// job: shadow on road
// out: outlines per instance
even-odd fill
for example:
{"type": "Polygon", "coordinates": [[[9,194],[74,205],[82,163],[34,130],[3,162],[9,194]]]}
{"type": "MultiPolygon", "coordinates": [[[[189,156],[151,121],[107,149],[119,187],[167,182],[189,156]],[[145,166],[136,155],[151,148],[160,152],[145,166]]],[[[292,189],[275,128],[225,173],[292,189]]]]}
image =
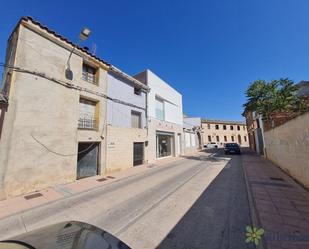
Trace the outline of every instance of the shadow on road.
{"type": "Polygon", "coordinates": [[[250,248],[255,248],[253,245],[245,243],[245,227],[251,223],[246,188],[241,163],[241,156],[237,155],[224,155],[220,149],[216,149],[214,155],[210,157],[206,155],[186,157],[195,160],[204,160],[206,161],[230,159],[226,166],[201,195],[182,218],[162,241],[157,248],[197,249],[211,249],[234,248],[241,249],[250,248]]]}

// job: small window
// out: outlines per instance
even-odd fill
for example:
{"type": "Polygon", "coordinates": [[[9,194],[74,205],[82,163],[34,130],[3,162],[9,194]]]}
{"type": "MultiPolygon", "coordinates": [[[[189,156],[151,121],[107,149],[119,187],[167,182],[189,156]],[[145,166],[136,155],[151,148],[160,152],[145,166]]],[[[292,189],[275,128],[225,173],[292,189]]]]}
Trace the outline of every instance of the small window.
{"type": "Polygon", "coordinates": [[[226,125],[223,125],[223,130],[226,130],[226,125]]]}
{"type": "Polygon", "coordinates": [[[239,132],[240,130],[240,126],[238,124],[237,129],[239,132]]]}
{"type": "Polygon", "coordinates": [[[210,129],[211,127],[211,125],[209,124],[207,124],[207,128],[210,129]]]}
{"type": "Polygon", "coordinates": [[[234,136],[231,136],[231,141],[234,142],[234,136]]]}
{"type": "Polygon", "coordinates": [[[134,128],[141,128],[141,114],[140,112],[132,111],[131,112],[131,127],[134,128]]]}
{"type": "Polygon", "coordinates": [[[209,134],[208,138],[208,142],[211,142],[211,136],[209,134]]]}
{"type": "Polygon", "coordinates": [[[244,141],[247,142],[247,138],[248,137],[244,136],[244,141]]]}
{"type": "Polygon", "coordinates": [[[134,88],[134,94],[139,95],[141,95],[141,88],[135,87],[134,88]]]}
{"type": "Polygon", "coordinates": [[[218,130],[219,130],[219,125],[215,125],[215,129],[218,130]]]}
{"type": "Polygon", "coordinates": [[[224,136],[224,142],[227,142],[227,136],[224,136]]]}
{"type": "Polygon", "coordinates": [[[231,130],[233,130],[233,126],[231,124],[230,129],[231,130]]]}
{"type": "Polygon", "coordinates": [[[243,130],[245,131],[245,126],[243,126],[243,130]]]}
{"type": "Polygon", "coordinates": [[[82,74],[82,79],[91,83],[92,83],[96,84],[97,82],[96,76],[97,72],[97,68],[96,68],[85,63],[83,63],[82,74]]]}
{"type": "Polygon", "coordinates": [[[216,141],[219,142],[220,142],[219,137],[220,136],[216,136],[216,141]]]}

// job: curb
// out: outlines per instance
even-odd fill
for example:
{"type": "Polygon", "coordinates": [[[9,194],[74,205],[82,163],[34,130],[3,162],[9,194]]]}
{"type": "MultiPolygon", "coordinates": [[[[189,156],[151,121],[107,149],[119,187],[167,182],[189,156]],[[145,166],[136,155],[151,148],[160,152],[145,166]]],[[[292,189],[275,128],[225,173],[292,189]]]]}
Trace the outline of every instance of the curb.
{"type": "MultiPolygon", "coordinates": [[[[254,200],[252,192],[248,178],[246,170],[244,166],[243,160],[243,156],[242,158],[241,163],[242,170],[243,168],[243,173],[245,181],[247,193],[249,207],[249,211],[251,219],[251,226],[260,228],[261,226],[261,224],[257,210],[254,200]]],[[[264,236],[262,236],[261,242],[257,247],[254,243],[255,248],[260,249],[267,249],[267,244],[264,238],[264,236]]]]}

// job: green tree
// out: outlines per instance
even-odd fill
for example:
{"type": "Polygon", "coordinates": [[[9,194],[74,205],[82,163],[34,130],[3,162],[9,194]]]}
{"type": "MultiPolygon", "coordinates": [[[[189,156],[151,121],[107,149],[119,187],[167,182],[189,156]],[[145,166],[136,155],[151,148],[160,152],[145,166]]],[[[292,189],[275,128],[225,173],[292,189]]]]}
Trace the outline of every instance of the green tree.
{"type": "Polygon", "coordinates": [[[270,122],[272,119],[272,115],[277,113],[284,112],[288,113],[303,112],[305,107],[303,100],[297,97],[297,93],[298,89],[294,82],[286,78],[282,78],[278,80],[273,80],[269,82],[262,80],[257,80],[251,83],[245,93],[247,100],[243,106],[245,109],[244,114],[249,111],[252,112],[256,112],[262,115],[263,118],[270,122]]]}

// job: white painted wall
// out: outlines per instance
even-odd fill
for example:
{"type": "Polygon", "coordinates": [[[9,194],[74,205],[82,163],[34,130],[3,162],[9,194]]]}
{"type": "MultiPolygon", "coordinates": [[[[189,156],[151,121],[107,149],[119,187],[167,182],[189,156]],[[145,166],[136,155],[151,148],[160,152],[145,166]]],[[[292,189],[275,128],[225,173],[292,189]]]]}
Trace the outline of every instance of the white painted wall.
{"type": "Polygon", "coordinates": [[[147,83],[151,90],[148,96],[148,106],[149,116],[155,118],[155,97],[158,96],[164,100],[165,116],[165,121],[181,125],[183,125],[182,99],[182,95],[169,85],[152,72],[149,70],[147,70],[147,83]]]}

